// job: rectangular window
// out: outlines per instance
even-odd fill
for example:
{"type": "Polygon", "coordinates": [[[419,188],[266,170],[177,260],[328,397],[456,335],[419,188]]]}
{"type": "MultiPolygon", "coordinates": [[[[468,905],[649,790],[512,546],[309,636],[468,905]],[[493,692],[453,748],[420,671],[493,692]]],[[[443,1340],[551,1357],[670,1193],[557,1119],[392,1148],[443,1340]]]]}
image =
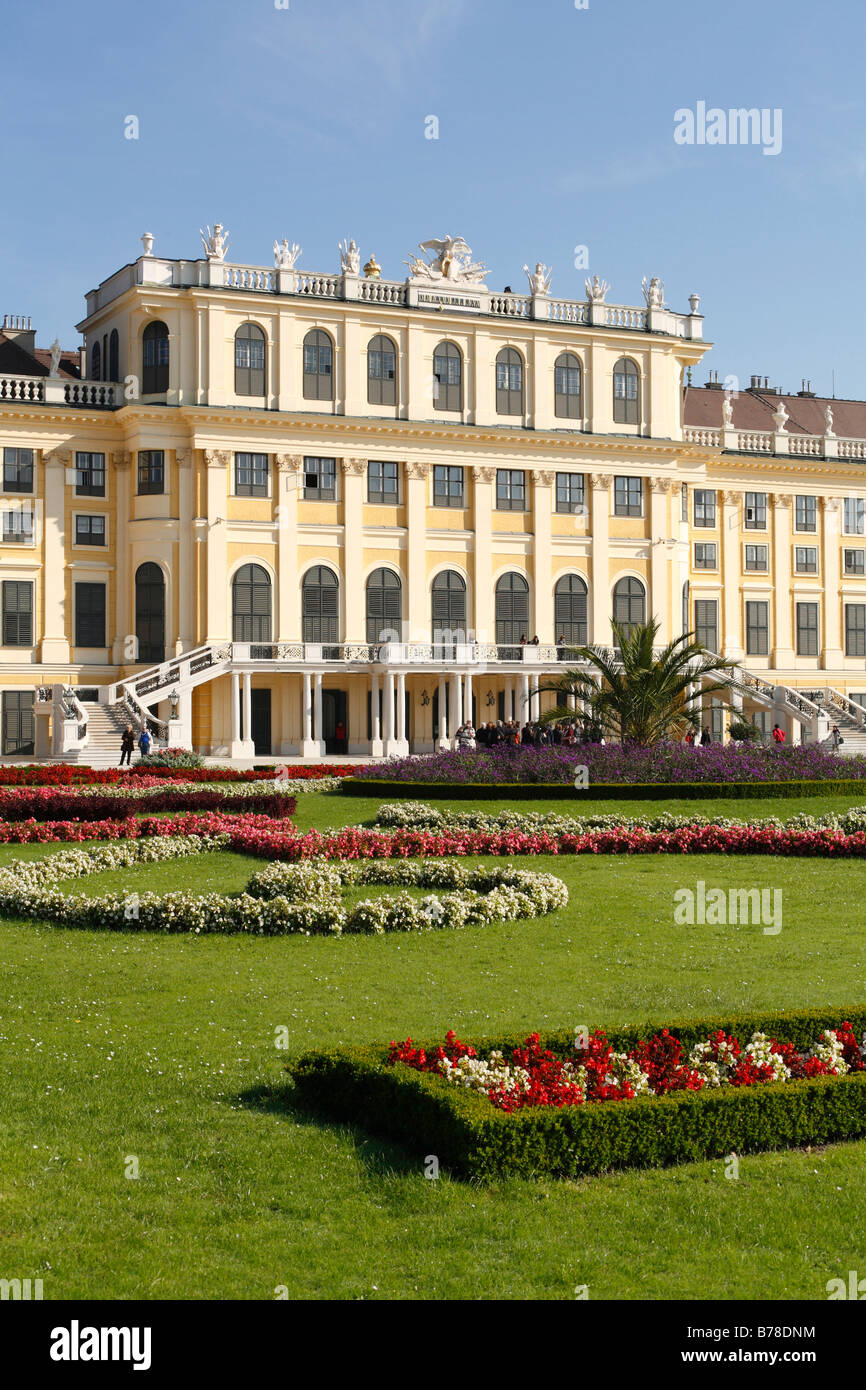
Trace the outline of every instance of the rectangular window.
{"type": "Polygon", "coordinates": [[[76,479],[75,490],[77,496],[105,496],[105,458],[104,453],[76,452],[76,479]]]}
{"type": "Polygon", "coordinates": [[[862,549],[850,549],[846,548],[844,551],[844,571],[846,575],[857,575],[861,576],[866,575],[866,550],[862,549]]]}
{"type": "Polygon", "coordinates": [[[745,513],[744,524],[746,529],[767,530],[767,493],[751,492],[745,492],[745,513]]]}
{"type": "Polygon", "coordinates": [[[768,655],[769,649],[769,642],[768,603],[763,601],[747,601],[746,606],[746,650],[748,655],[768,655]]]}
{"type": "Polygon", "coordinates": [[[755,572],[766,572],[768,568],[768,547],[764,545],[746,544],[745,549],[745,570],[755,572]]]}
{"type": "Polygon", "coordinates": [[[33,449],[15,448],[3,448],[3,491],[9,491],[33,493],[34,453],[33,449]]]}
{"type": "Polygon", "coordinates": [[[235,454],[235,494],[239,496],[255,496],[268,497],[269,461],[267,453],[252,453],[242,452],[235,454]]]}
{"type": "Polygon", "coordinates": [[[717,550],[716,543],[702,543],[696,542],[694,549],[695,556],[694,563],[695,569],[712,570],[717,569],[717,550]]]}
{"type": "Polygon", "coordinates": [[[643,515],[643,482],[642,478],[622,477],[615,477],[614,502],[614,515],[619,516],[639,517],[643,515]]]}
{"type": "Polygon", "coordinates": [[[104,546],[106,541],[105,517],[96,515],[75,515],[75,543],[80,545],[97,546],[104,546]]]}
{"type": "Polygon", "coordinates": [[[866,501],[861,498],[844,498],[844,512],[843,521],[845,534],[856,535],[866,534],[866,501]]]}
{"type": "Polygon", "coordinates": [[[795,499],[795,530],[799,532],[815,532],[817,528],[817,500],[816,496],[798,495],[795,499]]]}
{"type": "Polygon", "coordinates": [[[860,604],[845,604],[845,655],[851,657],[866,657],[866,605],[860,604]]]}
{"type": "Polygon", "coordinates": [[[368,464],[368,503],[374,503],[396,505],[399,499],[398,491],[399,485],[399,467],[396,462],[371,460],[368,464]]]}
{"type": "Polygon", "coordinates": [[[394,381],[396,374],[396,355],[394,351],[388,350],[369,350],[368,355],[368,374],[371,379],[394,381]]]}
{"type": "Polygon", "coordinates": [[[462,508],[464,504],[464,469],[459,466],[434,465],[433,476],[433,506],[438,507],[449,507],[462,508]]]}
{"type": "Polygon", "coordinates": [[[496,510],[526,511],[526,497],[525,474],[523,470],[497,469],[496,482],[496,510]]]}
{"type": "Polygon", "coordinates": [[[256,371],[263,371],[265,364],[265,342],[263,338],[246,338],[236,337],[235,342],[235,361],[236,367],[256,371]]]}
{"type": "Polygon", "coordinates": [[[716,524],[716,492],[712,490],[694,489],[694,526],[705,528],[714,528],[716,524]]]}
{"type": "Polygon", "coordinates": [[[100,648],[106,645],[105,635],[106,619],[106,586],[102,583],[89,583],[81,582],[75,584],[75,645],[81,647],[100,648]]]}
{"type": "Polygon", "coordinates": [[[3,646],[28,647],[33,646],[33,584],[29,582],[4,581],[2,585],[3,629],[3,646]]]}
{"type": "Polygon", "coordinates": [[[819,651],[818,603],[796,603],[796,646],[797,654],[803,656],[817,656],[819,651]]]}
{"type": "Polygon", "coordinates": [[[2,539],[4,544],[32,544],[34,540],[34,533],[33,512],[17,509],[4,511],[2,521],[2,539]]]}
{"type": "Polygon", "coordinates": [[[34,695],[32,691],[4,691],[2,699],[2,755],[30,755],[34,754],[35,738],[34,715],[34,695]]]}
{"type": "Polygon", "coordinates": [[[696,641],[711,652],[718,652],[718,604],[716,600],[695,600],[695,625],[696,641]]]}
{"type": "Polygon", "coordinates": [[[138,495],[160,495],[164,493],[165,478],[164,471],[164,453],[160,450],[149,450],[138,452],[138,495]]]}
{"type": "Polygon", "coordinates": [[[585,504],[585,498],[584,479],[583,475],[557,472],[556,477],[556,512],[561,513],[574,514],[580,512],[585,504]]]}
{"type": "Polygon", "coordinates": [[[332,501],[336,500],[336,460],[332,458],[304,457],[304,500],[323,500],[332,501]]]}
{"type": "Polygon", "coordinates": [[[795,572],[805,574],[818,574],[818,548],[811,546],[807,547],[797,546],[795,550],[795,572]]]}

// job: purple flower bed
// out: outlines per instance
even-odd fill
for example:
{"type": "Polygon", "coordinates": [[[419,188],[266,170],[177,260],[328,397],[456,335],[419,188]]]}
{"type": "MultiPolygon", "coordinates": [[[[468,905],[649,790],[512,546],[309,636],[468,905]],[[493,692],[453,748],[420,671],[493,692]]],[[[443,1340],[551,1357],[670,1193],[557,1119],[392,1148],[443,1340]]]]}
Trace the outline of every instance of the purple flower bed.
{"type": "Polygon", "coordinates": [[[587,766],[589,783],[715,783],[730,782],[866,780],[866,757],[843,757],[813,745],[796,747],[716,745],[697,749],[684,744],[641,747],[610,744],[577,747],[503,748],[494,750],[454,751],[389,760],[371,774],[377,779],[403,782],[469,784],[528,783],[551,785],[573,783],[575,766],[587,766]]]}

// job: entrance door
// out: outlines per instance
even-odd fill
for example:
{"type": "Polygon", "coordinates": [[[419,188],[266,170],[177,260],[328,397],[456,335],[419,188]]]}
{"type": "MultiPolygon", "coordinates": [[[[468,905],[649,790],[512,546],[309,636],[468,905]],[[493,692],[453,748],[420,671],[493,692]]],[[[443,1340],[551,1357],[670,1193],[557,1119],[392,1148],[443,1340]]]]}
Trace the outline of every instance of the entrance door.
{"type": "Polygon", "coordinates": [[[347,695],[345,691],[325,689],[322,693],[322,732],[326,754],[345,754],[347,750],[348,735],[347,730],[347,695]]]}
{"type": "MultiPolygon", "coordinates": [[[[249,736],[253,741],[255,756],[270,756],[272,752],[271,733],[271,688],[252,688],[251,693],[251,712],[249,736]]],[[[242,721],[244,716],[244,691],[240,690],[240,711],[242,721]]]]}
{"type": "Polygon", "coordinates": [[[138,662],[148,665],[164,662],[165,656],[165,584],[162,570],[154,563],[146,563],[139,567],[135,575],[136,633],[138,641],[138,662]]]}

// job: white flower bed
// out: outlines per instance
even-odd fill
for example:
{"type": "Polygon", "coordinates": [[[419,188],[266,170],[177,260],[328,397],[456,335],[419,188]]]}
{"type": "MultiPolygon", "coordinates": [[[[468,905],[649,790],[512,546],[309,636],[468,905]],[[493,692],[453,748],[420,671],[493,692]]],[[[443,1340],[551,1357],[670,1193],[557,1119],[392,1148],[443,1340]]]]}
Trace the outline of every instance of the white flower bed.
{"type": "Polygon", "coordinates": [[[55,886],[65,879],[86,877],[104,871],[169,860],[222,848],[230,837],[224,836],[158,838],[120,842],[94,848],[63,851],[35,861],[16,861],[0,872],[0,916],[54,921],[70,926],[194,933],[243,932],[256,935],[370,933],[431,930],[539,917],[568,904],[566,885],[555,876],[502,867],[472,869],[453,861],[354,861],[335,863],[316,860],[293,864],[275,863],[253,874],[241,895],[174,893],[117,893],[95,898],[63,893],[55,886]],[[343,886],[382,884],[447,890],[419,899],[407,893],[365,900],[348,910],[342,903],[343,886]]]}
{"type": "MultiPolygon", "coordinates": [[[[381,804],[376,815],[376,825],[387,829],[508,831],[515,830],[530,834],[545,831],[555,834],[583,834],[590,831],[623,828],[627,830],[640,829],[657,832],[712,825],[724,828],[744,826],[810,831],[829,829],[851,834],[866,830],[866,806],[853,807],[841,814],[830,813],[817,817],[800,812],[784,820],[777,817],[741,818],[689,813],[677,815],[666,812],[655,815],[628,817],[610,813],[597,815],[569,816],[554,812],[533,812],[512,810],[490,813],[460,809],[459,803],[442,810],[435,806],[419,801],[408,800],[381,804]]],[[[675,784],[670,791],[673,797],[676,793],[675,784]]]]}

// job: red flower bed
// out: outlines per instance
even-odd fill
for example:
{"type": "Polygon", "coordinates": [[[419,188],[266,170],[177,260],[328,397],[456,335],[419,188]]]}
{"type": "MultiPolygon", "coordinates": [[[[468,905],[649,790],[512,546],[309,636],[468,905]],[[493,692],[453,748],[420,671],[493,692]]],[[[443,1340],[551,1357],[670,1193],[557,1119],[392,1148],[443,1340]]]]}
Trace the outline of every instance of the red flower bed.
{"type": "Polygon", "coordinates": [[[114,820],[126,820],[137,813],[176,812],[193,810],[261,813],[271,818],[285,819],[295,813],[296,799],[274,792],[258,795],[254,793],[232,795],[231,791],[211,790],[179,790],[169,787],[139,800],[120,795],[102,794],[84,794],[52,788],[0,790],[0,821],[14,822],[32,819],[44,821],[104,818],[114,820]]]}
{"type": "Polygon", "coordinates": [[[281,823],[266,815],[250,814],[193,813],[169,819],[147,815],[136,818],[129,816],[124,820],[63,821],[0,823],[0,842],[8,844],[100,841],[164,836],[234,834],[243,827],[250,826],[263,832],[281,823]]]}
{"type": "MultiPolygon", "coordinates": [[[[49,765],[0,765],[0,786],[59,787],[81,785],[113,785],[118,784],[151,785],[168,781],[199,782],[249,782],[274,780],[281,768],[275,766],[243,770],[227,768],[186,768],[151,767],[137,763],[128,768],[96,769],[81,765],[53,764],[49,765]]],[[[361,774],[362,766],[313,764],[287,768],[291,780],[318,780],[324,777],[346,777],[361,774]]]]}
{"type": "Polygon", "coordinates": [[[639,1094],[664,1095],[674,1091],[699,1090],[715,1085],[746,1087],[774,1081],[865,1071],[866,1065],[849,1021],[824,1033],[824,1041],[817,1049],[799,1052],[794,1045],[758,1034],[745,1049],[737,1037],[717,1031],[687,1057],[680,1041],[665,1029],[622,1054],[615,1053],[603,1030],[594,1031],[585,1047],[564,1058],[541,1046],[539,1033],[532,1034],[506,1058],[494,1051],[485,1059],[449,1031],[445,1043],[429,1051],[414,1046],[411,1038],[390,1044],[388,1065],[402,1064],[419,1071],[439,1074],[447,1081],[486,1094],[493,1105],[506,1112],[537,1106],[558,1107],[635,1098],[639,1094]],[[827,1044],[834,1040],[836,1056],[827,1044]]]}

